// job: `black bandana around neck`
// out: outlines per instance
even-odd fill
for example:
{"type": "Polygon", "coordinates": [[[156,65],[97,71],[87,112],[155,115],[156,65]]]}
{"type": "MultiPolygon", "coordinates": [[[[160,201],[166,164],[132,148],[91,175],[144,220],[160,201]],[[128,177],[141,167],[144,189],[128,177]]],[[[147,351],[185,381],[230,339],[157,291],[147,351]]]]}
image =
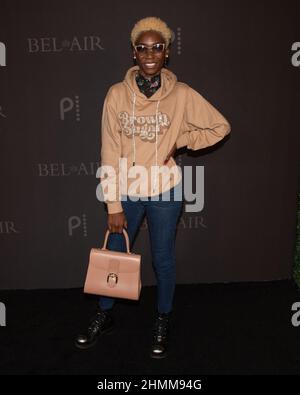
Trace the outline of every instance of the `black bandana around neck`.
{"type": "Polygon", "coordinates": [[[146,78],[138,71],[136,74],[136,81],[140,91],[148,97],[152,96],[160,87],[161,85],[161,73],[149,78],[150,79],[146,78]]]}

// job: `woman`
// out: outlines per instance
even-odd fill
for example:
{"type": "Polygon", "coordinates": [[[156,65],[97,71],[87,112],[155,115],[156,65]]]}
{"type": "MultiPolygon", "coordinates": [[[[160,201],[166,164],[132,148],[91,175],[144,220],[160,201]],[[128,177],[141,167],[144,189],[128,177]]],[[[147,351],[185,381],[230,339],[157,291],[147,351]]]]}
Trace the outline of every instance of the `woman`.
{"type": "MultiPolygon", "coordinates": [[[[122,232],[124,227],[127,231],[131,246],[145,214],[150,235],[152,259],[157,282],[157,305],[153,328],[150,356],[154,358],[162,358],[166,356],[169,344],[170,320],[173,307],[173,299],[175,287],[175,237],[177,224],[182,210],[183,203],[181,198],[182,174],[173,157],[177,149],[185,146],[189,149],[196,150],[215,144],[230,132],[230,126],[226,119],[207,101],[196,91],[186,84],[178,81],[176,75],[165,67],[169,56],[172,32],[164,21],[155,17],[147,17],[137,22],[131,31],[131,41],[134,60],[137,64],[129,68],[123,81],[111,86],[105,98],[102,116],[101,177],[101,187],[103,191],[107,185],[109,191],[104,199],[108,212],[108,227],[111,232],[108,239],[107,249],[126,252],[125,240],[122,232]],[[119,162],[120,157],[126,162],[127,173],[119,162]],[[111,174],[107,169],[114,170],[111,174]]],[[[78,336],[75,343],[78,348],[84,349],[92,347],[101,335],[113,329],[114,321],[111,312],[115,299],[102,296],[99,300],[98,312],[89,325],[86,334],[78,336]]]]}

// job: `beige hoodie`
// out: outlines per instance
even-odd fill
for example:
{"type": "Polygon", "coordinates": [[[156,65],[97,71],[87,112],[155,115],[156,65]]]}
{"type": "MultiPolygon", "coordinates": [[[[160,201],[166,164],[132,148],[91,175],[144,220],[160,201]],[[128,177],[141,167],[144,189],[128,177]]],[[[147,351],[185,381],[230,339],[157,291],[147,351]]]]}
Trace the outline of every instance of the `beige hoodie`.
{"type": "Polygon", "coordinates": [[[108,213],[117,213],[123,211],[121,195],[140,196],[153,196],[166,191],[179,183],[182,178],[181,169],[176,163],[172,156],[164,166],[163,162],[175,143],[178,148],[185,146],[189,149],[196,150],[213,145],[222,139],[231,131],[230,125],[223,115],[200,94],[184,82],[178,82],[175,74],[166,68],[161,68],[161,86],[149,99],[140,91],[134,78],[140,66],[134,66],[129,68],[123,81],[112,85],[108,91],[103,104],[101,131],[101,152],[100,185],[103,194],[102,198],[107,205],[108,213]]]}

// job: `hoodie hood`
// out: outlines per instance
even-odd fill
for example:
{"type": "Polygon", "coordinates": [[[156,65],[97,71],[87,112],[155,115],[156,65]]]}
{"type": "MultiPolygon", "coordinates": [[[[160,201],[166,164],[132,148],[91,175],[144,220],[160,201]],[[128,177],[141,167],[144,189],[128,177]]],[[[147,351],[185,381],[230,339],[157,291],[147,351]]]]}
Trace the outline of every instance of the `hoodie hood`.
{"type": "Polygon", "coordinates": [[[137,97],[147,101],[156,101],[161,100],[168,96],[172,91],[176,85],[177,79],[176,75],[168,69],[164,68],[161,69],[161,86],[153,95],[148,98],[141,92],[140,92],[139,88],[136,83],[135,77],[138,70],[139,70],[139,66],[134,66],[129,68],[125,75],[125,77],[123,81],[126,86],[132,93],[136,92],[135,93],[137,97]]]}
{"type": "Polygon", "coordinates": [[[155,106],[155,118],[156,122],[155,133],[155,173],[153,190],[155,190],[157,181],[158,163],[158,132],[159,128],[158,123],[158,114],[160,101],[172,93],[177,81],[177,78],[175,74],[166,68],[162,68],[160,72],[161,74],[161,86],[153,95],[148,98],[140,91],[135,79],[137,71],[139,70],[139,66],[137,65],[128,69],[125,76],[124,81],[125,86],[130,90],[132,98],[132,122],[133,136],[132,140],[133,158],[133,166],[135,166],[136,151],[135,138],[135,110],[137,98],[141,102],[152,102],[155,106]]]}

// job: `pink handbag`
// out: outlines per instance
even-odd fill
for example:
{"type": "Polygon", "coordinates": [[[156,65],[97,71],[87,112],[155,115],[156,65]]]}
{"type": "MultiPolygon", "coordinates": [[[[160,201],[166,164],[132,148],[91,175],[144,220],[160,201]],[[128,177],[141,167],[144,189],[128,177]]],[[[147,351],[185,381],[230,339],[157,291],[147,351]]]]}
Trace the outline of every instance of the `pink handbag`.
{"type": "Polygon", "coordinates": [[[125,236],[127,252],[121,252],[109,250],[106,247],[108,238],[110,231],[106,231],[103,247],[101,248],[92,248],[90,252],[89,263],[84,288],[84,293],[129,299],[138,300],[140,295],[141,287],[141,255],[130,252],[129,242],[129,238],[126,230],[123,227],[123,235],[125,236]]]}

